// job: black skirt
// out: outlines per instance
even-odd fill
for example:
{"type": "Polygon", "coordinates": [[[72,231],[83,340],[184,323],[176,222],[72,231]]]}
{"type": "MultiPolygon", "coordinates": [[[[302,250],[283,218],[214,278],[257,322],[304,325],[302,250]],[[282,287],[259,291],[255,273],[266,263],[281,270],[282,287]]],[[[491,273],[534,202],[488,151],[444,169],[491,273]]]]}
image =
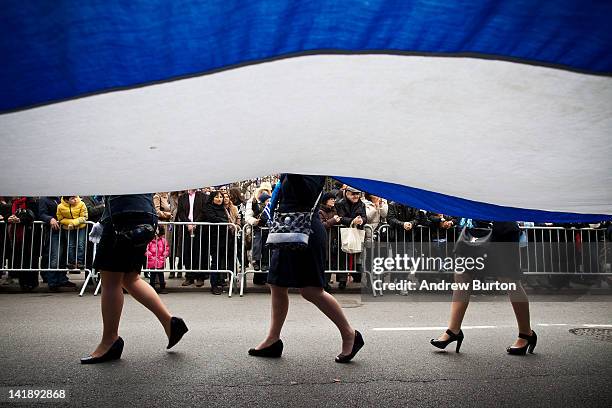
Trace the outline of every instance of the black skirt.
{"type": "MultiPolygon", "coordinates": [[[[97,246],[93,266],[97,271],[120,272],[140,272],[142,268],[146,263],[146,246],[135,247],[122,240],[116,242],[115,235],[115,230],[109,220],[102,223],[104,228],[102,234],[101,239],[97,246]]],[[[117,222],[126,227],[135,226],[141,224],[148,224],[156,225],[156,218],[149,214],[137,213],[125,213],[112,217],[117,222]]]]}
{"type": "MultiPolygon", "coordinates": [[[[489,244],[486,248],[480,248],[476,247],[473,252],[458,251],[457,256],[477,258],[478,257],[484,257],[484,268],[479,270],[477,269],[471,271],[470,275],[475,278],[482,279],[493,279],[504,278],[512,280],[520,280],[523,275],[520,264],[520,256],[519,245],[520,231],[518,228],[505,230],[502,228],[494,228],[492,238],[489,244]]],[[[485,232],[476,232],[475,235],[483,234],[485,232]]]]}
{"type": "Polygon", "coordinates": [[[314,213],[312,224],[313,231],[309,237],[309,241],[308,248],[302,251],[286,250],[272,250],[270,265],[267,280],[269,284],[283,287],[301,288],[306,287],[324,287],[325,283],[324,277],[325,267],[326,241],[327,237],[325,229],[318,216],[318,212],[314,213]]]}

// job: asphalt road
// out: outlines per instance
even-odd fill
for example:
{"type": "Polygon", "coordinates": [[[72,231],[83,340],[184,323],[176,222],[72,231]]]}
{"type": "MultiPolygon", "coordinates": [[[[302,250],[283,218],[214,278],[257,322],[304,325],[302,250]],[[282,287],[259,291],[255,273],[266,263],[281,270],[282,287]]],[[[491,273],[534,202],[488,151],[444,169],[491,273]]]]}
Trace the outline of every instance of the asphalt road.
{"type": "Polygon", "coordinates": [[[8,387],[66,389],[69,397],[63,406],[141,406],[152,407],[205,406],[257,407],[376,406],[500,406],[612,406],[612,342],[570,333],[568,329],[590,325],[612,325],[612,302],[538,302],[532,304],[532,319],[539,338],[536,354],[523,357],[505,355],[505,348],[516,336],[513,314],[508,302],[472,303],[464,322],[466,338],[460,354],[437,351],[429,345],[429,339],[439,334],[446,323],[449,304],[442,302],[362,302],[358,294],[337,295],[353,325],[363,333],[366,345],[351,365],[334,364],[333,358],[340,350],[340,338],[331,323],[314,307],[296,295],[291,295],[291,305],[283,336],[285,351],[282,359],[270,360],[249,357],[246,352],[265,335],[269,313],[269,297],[261,292],[230,298],[199,292],[171,293],[163,297],[172,312],[186,320],[191,330],[172,352],[165,351],[166,337],[154,316],[127,295],[120,332],[126,343],[121,361],[101,365],[81,366],[78,358],[93,350],[101,334],[100,299],[90,295],[80,298],[74,293],[47,294],[41,293],[0,295],[1,364],[0,387],[6,395],[8,387]],[[494,326],[485,329],[471,326],[494,326]]]}

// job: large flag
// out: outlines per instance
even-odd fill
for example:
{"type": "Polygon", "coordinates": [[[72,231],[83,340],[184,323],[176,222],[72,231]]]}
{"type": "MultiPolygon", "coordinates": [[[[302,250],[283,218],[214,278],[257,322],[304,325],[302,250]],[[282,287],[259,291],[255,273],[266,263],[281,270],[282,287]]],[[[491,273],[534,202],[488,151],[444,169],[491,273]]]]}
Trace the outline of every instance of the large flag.
{"type": "Polygon", "coordinates": [[[472,218],[547,221],[592,221],[612,218],[612,2],[605,0],[442,0],[180,1],[143,0],[127,2],[104,0],[46,2],[5,0],[0,5],[0,195],[113,194],[174,190],[225,183],[258,175],[282,172],[335,175],[357,187],[424,209],[472,218]]]}

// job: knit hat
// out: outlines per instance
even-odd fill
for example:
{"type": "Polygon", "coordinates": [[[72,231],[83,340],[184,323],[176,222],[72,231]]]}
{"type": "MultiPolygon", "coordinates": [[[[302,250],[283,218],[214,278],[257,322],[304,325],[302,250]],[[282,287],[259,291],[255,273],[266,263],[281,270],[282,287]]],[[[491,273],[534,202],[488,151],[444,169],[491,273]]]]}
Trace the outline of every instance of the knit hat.
{"type": "Polygon", "coordinates": [[[329,200],[332,199],[336,199],[336,193],[332,192],[324,192],[321,197],[321,203],[324,204],[329,200]]]}

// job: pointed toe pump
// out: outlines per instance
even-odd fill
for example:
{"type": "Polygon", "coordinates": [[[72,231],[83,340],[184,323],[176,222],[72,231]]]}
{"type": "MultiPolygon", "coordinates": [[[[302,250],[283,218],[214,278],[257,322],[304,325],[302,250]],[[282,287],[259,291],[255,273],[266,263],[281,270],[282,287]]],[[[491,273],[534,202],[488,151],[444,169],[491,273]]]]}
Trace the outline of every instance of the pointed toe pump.
{"type": "Polygon", "coordinates": [[[340,354],[334,360],[338,363],[346,363],[350,362],[364,345],[365,344],[361,334],[359,331],[355,330],[355,337],[352,349],[350,354],[346,355],[340,354]]]}
{"type": "Polygon", "coordinates": [[[116,360],[120,360],[124,346],[124,342],[122,338],[118,336],[118,338],[104,355],[98,357],[94,357],[90,355],[81,359],[81,364],[96,364],[116,360]]]}
{"type": "Polygon", "coordinates": [[[171,326],[169,340],[167,347],[167,350],[171,348],[179,342],[182,338],[184,334],[188,332],[188,329],[183,319],[179,317],[171,317],[171,326]]]}
{"type": "Polygon", "coordinates": [[[275,358],[279,358],[282,356],[283,348],[283,343],[280,339],[275,342],[269,346],[258,350],[259,349],[252,348],[248,350],[248,354],[252,356],[263,357],[275,358]]]}
{"type": "Polygon", "coordinates": [[[457,342],[456,347],[456,353],[459,353],[461,345],[463,341],[464,337],[462,330],[460,330],[457,334],[453,333],[450,329],[446,329],[446,334],[450,337],[446,340],[431,339],[430,342],[432,345],[440,349],[444,349],[451,343],[455,341],[457,342]]]}

